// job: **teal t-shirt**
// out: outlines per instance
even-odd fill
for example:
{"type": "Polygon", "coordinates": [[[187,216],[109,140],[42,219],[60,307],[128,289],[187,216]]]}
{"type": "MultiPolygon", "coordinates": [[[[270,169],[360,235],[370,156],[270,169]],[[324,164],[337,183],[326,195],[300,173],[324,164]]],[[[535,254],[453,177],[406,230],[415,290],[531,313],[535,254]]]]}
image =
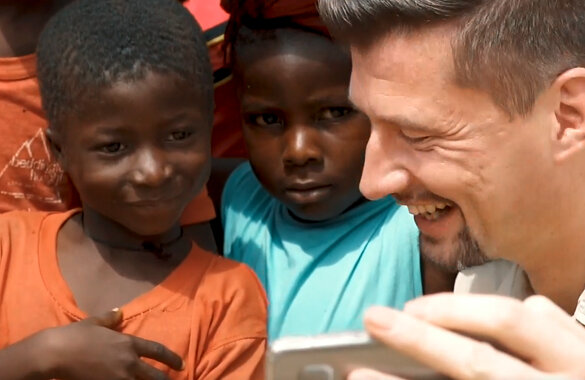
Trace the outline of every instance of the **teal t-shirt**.
{"type": "Polygon", "coordinates": [[[370,305],[383,305],[401,309],[406,301],[422,295],[422,284],[417,229],[412,217],[405,207],[400,206],[390,197],[375,201],[365,202],[330,220],[314,223],[303,223],[292,217],[284,205],[267,193],[261,186],[248,163],[240,166],[229,178],[222,197],[222,216],[225,233],[224,256],[247,264],[255,271],[266,290],[269,302],[269,339],[273,340],[283,336],[305,335],[363,329],[362,314],[370,305]]]}

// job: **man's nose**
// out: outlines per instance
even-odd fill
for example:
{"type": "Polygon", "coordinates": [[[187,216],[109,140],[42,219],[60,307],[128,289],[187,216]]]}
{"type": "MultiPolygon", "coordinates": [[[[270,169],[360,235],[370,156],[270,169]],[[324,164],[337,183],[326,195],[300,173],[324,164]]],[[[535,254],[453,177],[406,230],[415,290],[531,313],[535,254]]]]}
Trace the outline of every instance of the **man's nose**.
{"type": "Polygon", "coordinates": [[[372,126],[372,131],[366,147],[365,159],[364,166],[360,183],[360,192],[367,198],[372,200],[381,198],[391,194],[398,194],[403,192],[408,188],[410,179],[410,173],[402,164],[403,157],[401,157],[403,147],[401,147],[397,136],[387,131],[381,131],[372,126]]]}
{"type": "Polygon", "coordinates": [[[172,176],[172,165],[169,164],[165,153],[160,149],[152,147],[154,148],[144,148],[139,151],[136,160],[135,168],[133,171],[132,180],[139,185],[151,187],[156,187],[165,183],[172,176]]]}
{"type": "Polygon", "coordinates": [[[318,142],[318,133],[320,132],[309,126],[299,125],[289,127],[285,132],[283,155],[282,159],[284,164],[289,167],[298,166],[305,166],[311,164],[320,164],[323,160],[322,152],[318,142]]]}

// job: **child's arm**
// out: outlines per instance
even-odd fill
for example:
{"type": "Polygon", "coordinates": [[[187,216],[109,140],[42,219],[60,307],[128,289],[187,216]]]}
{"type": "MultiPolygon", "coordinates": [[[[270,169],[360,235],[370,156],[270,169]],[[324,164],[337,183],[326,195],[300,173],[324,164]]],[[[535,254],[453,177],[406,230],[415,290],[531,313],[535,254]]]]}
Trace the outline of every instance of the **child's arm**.
{"type": "Polygon", "coordinates": [[[44,330],[4,349],[0,350],[0,366],[3,380],[40,380],[58,378],[64,380],[98,380],[127,379],[164,380],[169,379],[165,374],[142,361],[140,357],[147,357],[163,363],[176,370],[183,369],[183,362],[181,358],[161,344],[111,330],[120,323],[122,316],[118,309],[99,317],[93,317],[65,326],[44,330]]]}

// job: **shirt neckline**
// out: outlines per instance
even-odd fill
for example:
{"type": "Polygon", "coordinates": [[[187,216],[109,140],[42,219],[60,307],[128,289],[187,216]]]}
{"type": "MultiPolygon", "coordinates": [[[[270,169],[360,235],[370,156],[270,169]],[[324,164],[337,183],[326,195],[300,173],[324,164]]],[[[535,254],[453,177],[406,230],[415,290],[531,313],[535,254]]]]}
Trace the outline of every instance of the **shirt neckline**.
{"type": "MultiPolygon", "coordinates": [[[[54,300],[66,313],[79,320],[87,318],[88,314],[79,308],[69,287],[63,276],[58,263],[57,249],[57,237],[59,231],[66,221],[82,210],[76,209],[63,213],[49,214],[42,224],[39,233],[39,261],[40,271],[46,287],[54,300]]],[[[201,258],[203,250],[193,243],[191,250],[187,256],[165,279],[150,290],[138,296],[124,305],[119,306],[123,313],[123,319],[127,320],[151,310],[164,303],[168,303],[185,292],[180,291],[191,283],[185,279],[201,279],[211,260],[208,260],[208,265],[202,265],[201,258]]]]}
{"type": "Polygon", "coordinates": [[[277,206],[277,212],[286,224],[302,228],[325,228],[345,223],[348,219],[352,219],[357,214],[361,214],[380,207],[382,204],[390,210],[395,204],[394,198],[386,197],[376,200],[368,200],[345,211],[335,217],[326,220],[313,222],[309,221],[303,221],[293,216],[290,211],[285,205],[274,198],[277,206]]]}

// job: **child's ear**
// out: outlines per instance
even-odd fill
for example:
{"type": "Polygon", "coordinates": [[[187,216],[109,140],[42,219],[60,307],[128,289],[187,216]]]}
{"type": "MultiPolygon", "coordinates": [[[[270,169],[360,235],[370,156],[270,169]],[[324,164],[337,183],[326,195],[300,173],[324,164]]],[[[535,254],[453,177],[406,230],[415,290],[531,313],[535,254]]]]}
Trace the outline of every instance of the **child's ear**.
{"type": "Polygon", "coordinates": [[[64,167],[65,161],[64,163],[64,158],[62,150],[61,135],[52,127],[50,127],[45,130],[45,135],[48,142],[51,153],[55,160],[59,163],[61,167],[64,167]]]}
{"type": "Polygon", "coordinates": [[[555,114],[557,122],[552,137],[555,143],[555,148],[554,152],[556,161],[561,162],[580,152],[585,152],[585,68],[575,68],[567,71],[560,75],[555,81],[554,86],[558,88],[559,94],[557,108],[555,114]]]}

